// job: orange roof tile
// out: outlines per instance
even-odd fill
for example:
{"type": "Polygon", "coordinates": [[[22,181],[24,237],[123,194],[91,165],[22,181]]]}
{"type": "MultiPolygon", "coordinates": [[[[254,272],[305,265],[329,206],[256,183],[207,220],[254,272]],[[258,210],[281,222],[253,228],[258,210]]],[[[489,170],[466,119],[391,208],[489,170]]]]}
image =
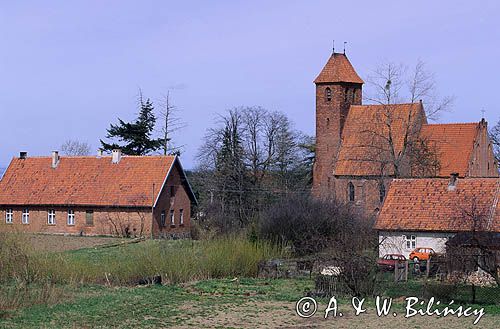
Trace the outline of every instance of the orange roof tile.
{"type": "Polygon", "coordinates": [[[473,149],[475,139],[478,132],[479,123],[455,123],[453,124],[427,124],[422,126],[420,135],[423,139],[428,141],[436,154],[440,163],[440,168],[438,176],[443,177],[447,177],[452,173],[458,173],[462,177],[468,174],[470,160],[473,149]]]}
{"type": "Polygon", "coordinates": [[[172,156],[123,156],[118,164],[113,164],[110,157],[99,157],[86,156],[84,157],[60,157],[59,163],[55,169],[51,168],[51,157],[29,157],[25,159],[13,158],[0,183],[0,204],[7,205],[75,205],[115,206],[146,206],[151,207],[153,198],[155,200],[176,158],[172,156]]]}
{"type": "Polygon", "coordinates": [[[489,223],[488,229],[494,232],[500,232],[500,209],[498,209],[498,201],[500,185],[500,178],[472,178],[458,179],[455,189],[448,189],[449,179],[437,178],[428,179],[396,179],[392,181],[384,204],[375,224],[375,228],[379,230],[418,231],[447,231],[454,232],[471,230],[471,218],[464,215],[465,212],[472,213],[472,206],[476,207],[475,213],[482,215],[489,223]]]}
{"type": "Polygon", "coordinates": [[[322,83],[333,83],[337,82],[364,83],[362,79],[358,75],[345,54],[333,53],[324,67],[320,73],[314,81],[315,84],[322,83]]]}
{"type": "Polygon", "coordinates": [[[351,106],[344,126],[341,145],[334,173],[335,175],[368,176],[391,175],[394,171],[391,153],[392,144],[396,154],[403,150],[405,136],[418,134],[411,129],[419,127],[416,123],[420,120],[425,120],[425,115],[421,103],[410,103],[408,104],[378,105],[363,105],[351,106]],[[389,143],[389,135],[393,142],[389,143]],[[391,124],[386,123],[390,120],[391,124]]]}

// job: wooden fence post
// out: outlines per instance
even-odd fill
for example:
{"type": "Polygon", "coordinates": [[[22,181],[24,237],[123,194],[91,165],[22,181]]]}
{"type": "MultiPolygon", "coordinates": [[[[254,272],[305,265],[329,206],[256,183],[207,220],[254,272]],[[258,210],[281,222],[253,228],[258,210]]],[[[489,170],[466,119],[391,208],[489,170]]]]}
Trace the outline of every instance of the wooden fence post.
{"type": "Polygon", "coordinates": [[[408,280],[408,274],[409,266],[409,262],[407,259],[405,262],[405,282],[409,281],[408,280]]]}
{"type": "Polygon", "coordinates": [[[430,256],[427,260],[426,267],[426,278],[429,278],[430,268],[430,264],[431,260],[430,256]]]}

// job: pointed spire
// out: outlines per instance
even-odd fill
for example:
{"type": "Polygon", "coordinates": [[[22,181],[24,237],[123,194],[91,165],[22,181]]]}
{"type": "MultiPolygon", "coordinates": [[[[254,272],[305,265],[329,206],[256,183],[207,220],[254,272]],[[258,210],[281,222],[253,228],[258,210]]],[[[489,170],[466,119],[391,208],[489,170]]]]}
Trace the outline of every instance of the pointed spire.
{"type": "Polygon", "coordinates": [[[341,82],[358,83],[363,84],[363,81],[356,72],[352,65],[345,54],[337,53],[334,52],[331,56],[326,64],[320,73],[314,81],[314,83],[332,83],[341,82]]]}

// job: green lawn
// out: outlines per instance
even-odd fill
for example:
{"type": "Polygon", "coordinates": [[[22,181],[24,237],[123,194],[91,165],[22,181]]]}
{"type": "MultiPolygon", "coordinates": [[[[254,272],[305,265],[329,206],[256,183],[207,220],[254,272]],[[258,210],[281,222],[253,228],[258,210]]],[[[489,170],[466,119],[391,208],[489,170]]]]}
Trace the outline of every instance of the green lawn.
{"type": "MultiPolygon", "coordinates": [[[[226,279],[224,280],[208,280],[182,285],[123,287],[108,287],[96,285],[88,285],[77,287],[66,287],[65,296],[60,303],[50,306],[40,305],[9,313],[0,322],[0,328],[129,328],[133,327],[150,328],[190,327],[197,328],[208,326],[207,319],[217,319],[222,328],[231,323],[237,327],[250,327],[252,322],[276,320],[280,323],[292,324],[302,321],[294,313],[294,303],[304,296],[305,291],[313,289],[314,281],[307,279],[226,279]],[[264,311],[268,319],[260,319],[259,314],[264,311]],[[232,318],[237,314],[238,319],[232,318]],[[246,324],[246,319],[251,322],[246,324]]],[[[485,309],[490,321],[500,321],[500,306],[488,305],[485,309]]],[[[401,288],[397,287],[388,291],[383,295],[396,297],[401,288]]],[[[349,299],[340,297],[340,304],[348,309],[349,299]]],[[[366,303],[367,308],[374,308],[374,302],[369,298],[366,303]]],[[[403,308],[402,300],[393,309],[400,312],[403,308]]],[[[326,306],[328,300],[318,299],[320,305],[326,306]]],[[[373,317],[366,317],[371,321],[373,317]]]]}
{"type": "Polygon", "coordinates": [[[167,286],[158,285],[138,287],[122,287],[84,286],[78,288],[66,287],[66,300],[58,304],[51,306],[40,305],[9,313],[7,317],[0,321],[0,327],[11,328],[69,328],[74,326],[91,328],[100,327],[169,327],[182,324],[194,316],[199,317],[210,317],[212,313],[229,305],[242,305],[250,300],[259,302],[270,301],[280,301],[293,303],[302,297],[305,290],[312,288],[313,284],[311,280],[275,280],[241,279],[239,280],[208,280],[182,286],[177,285],[167,286]]]}

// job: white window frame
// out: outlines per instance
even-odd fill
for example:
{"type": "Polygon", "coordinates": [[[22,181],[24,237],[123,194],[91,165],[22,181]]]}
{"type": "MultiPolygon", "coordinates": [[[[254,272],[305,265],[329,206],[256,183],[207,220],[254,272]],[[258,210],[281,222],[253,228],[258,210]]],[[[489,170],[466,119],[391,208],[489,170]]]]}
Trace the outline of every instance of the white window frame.
{"type": "Polygon", "coordinates": [[[7,210],[6,208],[5,216],[5,220],[7,224],[12,224],[13,222],[13,210],[12,208],[8,208],[7,210]]]}
{"type": "Polygon", "coordinates": [[[29,224],[29,210],[28,208],[24,208],[22,212],[22,224],[29,224]]]}
{"type": "Polygon", "coordinates": [[[165,210],[162,210],[160,216],[160,223],[161,227],[165,227],[166,225],[166,214],[165,210]]]}
{"type": "Polygon", "coordinates": [[[174,210],[170,210],[170,224],[171,226],[175,226],[175,212],[174,210]]]}
{"type": "Polygon", "coordinates": [[[67,216],[67,225],[72,226],[76,225],[75,224],[75,214],[73,209],[68,209],[67,216]]]}
{"type": "Polygon", "coordinates": [[[56,224],[55,219],[55,209],[49,209],[47,213],[48,215],[47,219],[48,225],[54,225],[56,224]]]}
{"type": "Polygon", "coordinates": [[[180,215],[180,219],[178,220],[180,220],[179,224],[182,225],[184,225],[184,210],[182,209],[179,210],[180,215]]]}
{"type": "Polygon", "coordinates": [[[412,250],[416,249],[416,239],[417,241],[416,235],[404,235],[405,245],[406,249],[412,250]]]}

